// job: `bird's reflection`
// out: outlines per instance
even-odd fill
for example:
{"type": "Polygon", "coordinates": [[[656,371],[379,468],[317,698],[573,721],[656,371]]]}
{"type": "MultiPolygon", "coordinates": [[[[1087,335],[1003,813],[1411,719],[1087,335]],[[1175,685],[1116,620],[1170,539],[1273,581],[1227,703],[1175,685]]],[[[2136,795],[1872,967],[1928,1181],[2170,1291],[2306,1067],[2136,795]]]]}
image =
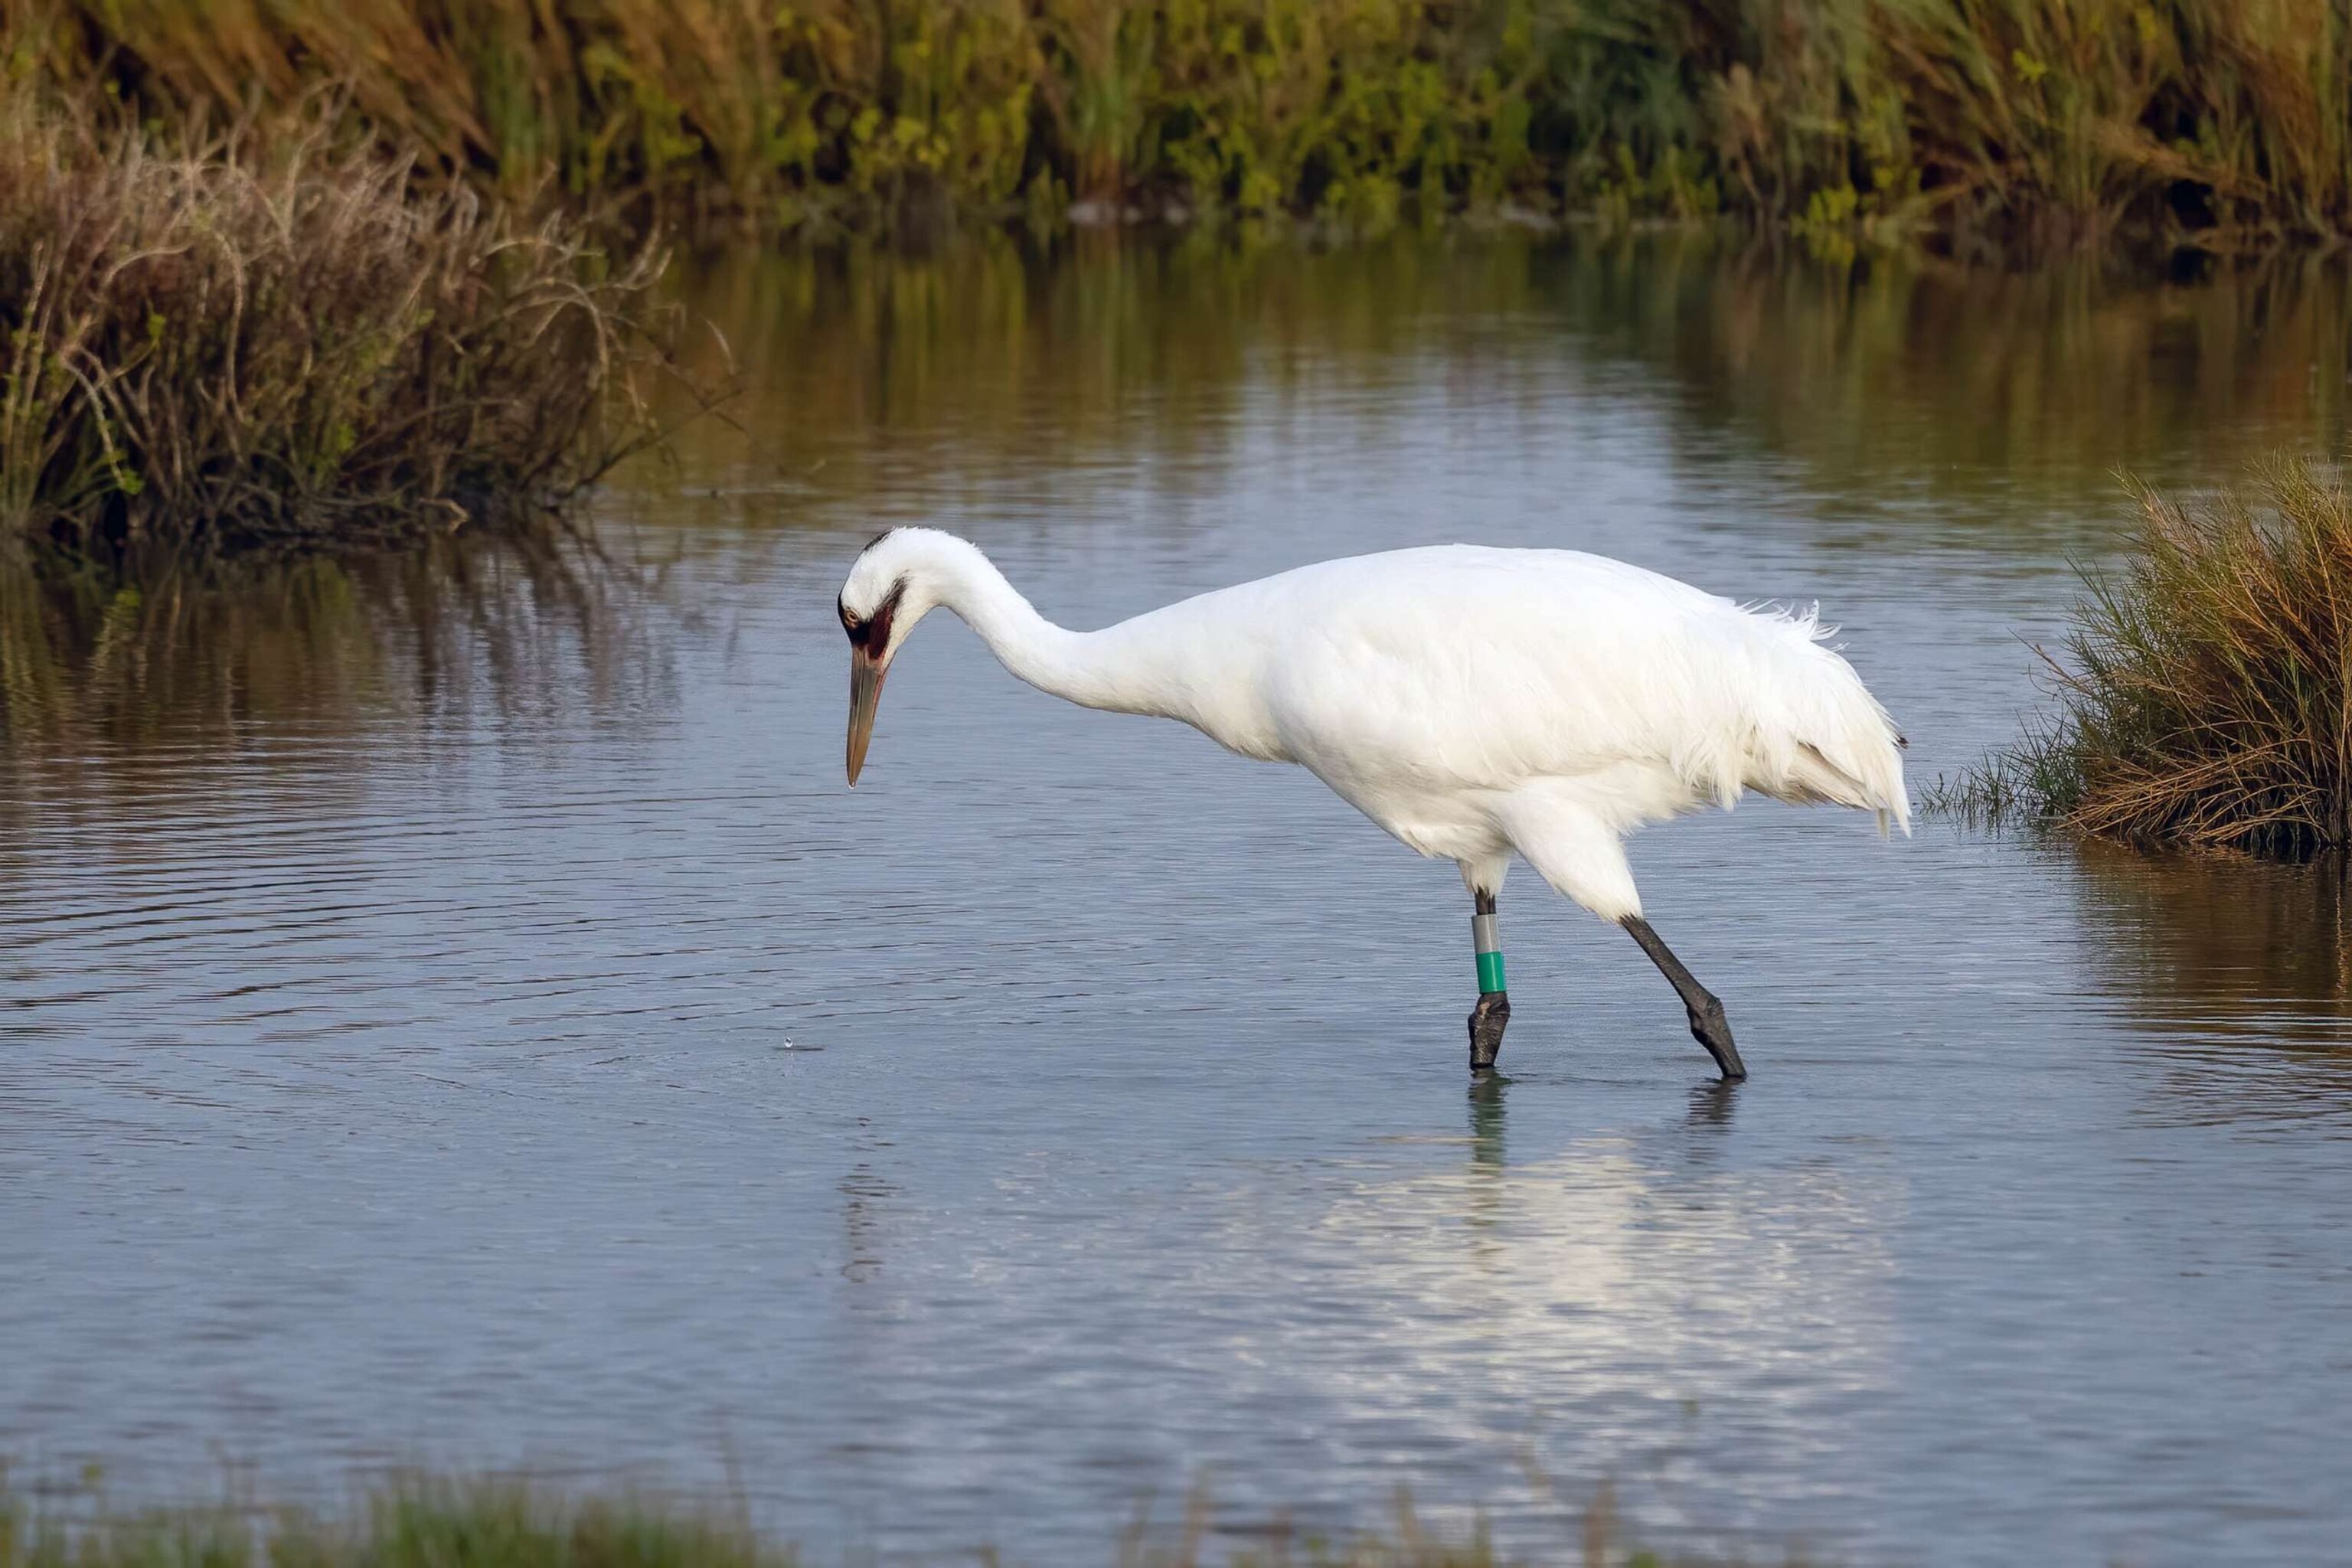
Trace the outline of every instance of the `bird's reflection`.
{"type": "Polygon", "coordinates": [[[1480,1230],[1492,1230],[1503,1222],[1508,1188],[1504,1143],[1507,1079],[1498,1073],[1484,1073],[1473,1079],[1467,1092],[1469,1164],[1465,1215],[1468,1224],[1480,1230]]]}
{"type": "Polygon", "coordinates": [[[1685,1124],[1694,1130],[1706,1128],[1726,1128],[1729,1126],[1740,1085],[1738,1081],[1719,1079],[1705,1083],[1691,1089],[1685,1124]]]}
{"type": "Polygon", "coordinates": [[[1251,1233],[1233,1245],[1277,1250],[1301,1280],[1374,1304],[1339,1352],[1304,1319],[1261,1349],[1331,1398],[1376,1413],[1402,1380],[1426,1390],[1469,1390],[1482,1419],[1524,1420],[1529,1410],[1608,1411],[1625,1431],[1643,1429],[1665,1396],[1699,1393],[1791,1441],[1820,1418],[1807,1404],[1821,1385],[1848,1393],[1885,1387],[1890,1380],[1892,1244],[1904,1213],[1900,1188],[1839,1163],[1791,1156],[1786,1145],[1729,1159],[1738,1089],[1719,1084],[1694,1089],[1682,1108],[1639,1089],[1612,1103],[1612,1083],[1496,1077],[1465,1089],[1465,1160],[1398,1159],[1391,1176],[1312,1195],[1302,1211],[1236,1208],[1251,1233]],[[1801,1390],[1766,1370],[1778,1362],[1805,1364],[1810,1381],[1801,1390]],[[1518,1098],[1517,1143],[1507,1147],[1507,1116],[1518,1098]]]}
{"type": "Polygon", "coordinates": [[[1679,1145],[1672,1156],[1679,1170],[1679,1179],[1704,1183],[1719,1170],[1721,1158],[1728,1143],[1732,1118],[1740,1087],[1738,1081],[1713,1080],[1694,1087],[1689,1092],[1681,1134],[1674,1142],[1679,1145]]]}
{"type": "Polygon", "coordinates": [[[842,1198],[845,1259],[839,1272],[854,1284],[865,1285],[878,1278],[883,1270],[882,1235],[890,1203],[899,1195],[898,1187],[877,1169],[877,1160],[887,1158],[893,1141],[877,1131],[868,1117],[859,1117],[852,1146],[861,1156],[836,1184],[842,1198]]]}
{"type": "Polygon", "coordinates": [[[1506,1119],[1506,1091],[1510,1080],[1499,1074],[1486,1073],[1474,1079],[1468,1089],[1468,1127],[1473,1167],[1499,1171],[1505,1163],[1504,1137],[1506,1119]]]}

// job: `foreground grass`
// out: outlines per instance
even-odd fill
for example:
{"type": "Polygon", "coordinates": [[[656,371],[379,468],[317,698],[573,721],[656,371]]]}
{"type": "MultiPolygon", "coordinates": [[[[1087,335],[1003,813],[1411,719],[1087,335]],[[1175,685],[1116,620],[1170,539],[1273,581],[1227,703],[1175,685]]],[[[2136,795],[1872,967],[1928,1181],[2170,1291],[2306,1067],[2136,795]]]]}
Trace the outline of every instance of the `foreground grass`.
{"type": "Polygon", "coordinates": [[[119,99],[165,122],[291,105],[331,85],[389,146],[415,147],[512,195],[555,180],[579,198],[634,195],[784,226],[919,224],[943,211],[1117,214],[1123,205],[1245,216],[1288,211],[1375,227],[1414,209],[1695,216],[1728,209],[1817,236],[1979,232],[2064,241],[2126,230],[2221,245],[2352,233],[2352,23],[2341,0],[1519,0],[1477,5],[1380,0],[395,0],[355,6],[335,0],[19,0],[5,9],[12,75],[85,102],[119,99]]]}
{"type": "Polygon", "coordinates": [[[2119,574],[2091,576],[2063,658],[2050,662],[2061,709],[2053,721],[1933,795],[1930,805],[1968,818],[2040,820],[2135,845],[2234,849],[2291,859],[2352,847],[2352,494],[2304,464],[2278,459],[2261,472],[2255,490],[2190,505],[2142,489],[2143,547],[2119,574]]]}
{"type": "MultiPolygon", "coordinates": [[[[0,1489],[0,1568],[798,1568],[805,1557],[733,1519],[641,1496],[583,1497],[516,1483],[413,1480],[379,1489],[341,1512],[228,1506],[110,1512],[84,1504],[45,1511],[0,1489]]],[[[1483,1532],[1454,1540],[1427,1531],[1402,1500],[1391,1529],[1341,1540],[1297,1539],[1276,1531],[1263,1546],[1223,1552],[1211,1544],[1198,1499],[1181,1525],[1170,1532],[1137,1526],[1104,1552],[1125,1568],[1192,1568],[1205,1563],[1349,1568],[1493,1568],[1514,1560],[1497,1554],[1483,1532]]],[[[1577,1536],[1544,1560],[1594,1567],[1666,1568],[1675,1561],[1620,1542],[1609,1491],[1602,1489],[1577,1536]]],[[[1020,1561],[1017,1542],[1002,1548],[1011,1561],[1020,1561]]]]}
{"type": "Polygon", "coordinates": [[[94,1517],[86,1510],[47,1516],[17,1499],[0,1499],[0,1568],[791,1568],[795,1556],[737,1526],[688,1512],[631,1500],[569,1500],[516,1486],[416,1483],[379,1491],[340,1517],[299,1510],[259,1510],[233,1507],[173,1509],[94,1517]]]}
{"type": "Polygon", "coordinates": [[[363,146],[330,153],[316,134],[267,150],[252,137],[163,153],[141,132],[100,137],[19,100],[0,112],[0,541],[13,535],[87,553],[313,542],[373,542],[510,518],[562,502],[655,434],[644,405],[627,391],[633,371],[667,357],[671,323],[652,303],[660,261],[649,250],[615,259],[562,218],[529,226],[459,183],[420,180],[412,165],[363,146]]]}

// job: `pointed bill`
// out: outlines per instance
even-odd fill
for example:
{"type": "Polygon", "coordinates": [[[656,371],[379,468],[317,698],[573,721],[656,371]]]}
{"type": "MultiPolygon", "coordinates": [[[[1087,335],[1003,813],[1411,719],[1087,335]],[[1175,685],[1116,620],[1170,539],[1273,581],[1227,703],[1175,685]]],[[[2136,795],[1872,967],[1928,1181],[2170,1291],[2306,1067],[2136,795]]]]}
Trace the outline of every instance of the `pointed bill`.
{"type": "Polygon", "coordinates": [[[850,691],[850,702],[846,750],[846,770],[849,785],[856,787],[868,748],[887,664],[871,657],[862,648],[853,648],[850,691]]]}

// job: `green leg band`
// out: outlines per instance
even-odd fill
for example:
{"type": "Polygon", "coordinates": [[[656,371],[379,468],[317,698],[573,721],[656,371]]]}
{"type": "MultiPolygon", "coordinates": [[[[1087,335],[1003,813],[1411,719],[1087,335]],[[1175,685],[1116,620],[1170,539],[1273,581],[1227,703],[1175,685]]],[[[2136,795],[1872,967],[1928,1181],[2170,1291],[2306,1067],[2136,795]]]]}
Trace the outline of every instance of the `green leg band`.
{"type": "Polygon", "coordinates": [[[1499,949],[1499,934],[1496,916],[1491,912],[1474,915],[1473,930],[1479,985],[1482,994],[1499,993],[1506,991],[1503,956],[1499,949]]]}

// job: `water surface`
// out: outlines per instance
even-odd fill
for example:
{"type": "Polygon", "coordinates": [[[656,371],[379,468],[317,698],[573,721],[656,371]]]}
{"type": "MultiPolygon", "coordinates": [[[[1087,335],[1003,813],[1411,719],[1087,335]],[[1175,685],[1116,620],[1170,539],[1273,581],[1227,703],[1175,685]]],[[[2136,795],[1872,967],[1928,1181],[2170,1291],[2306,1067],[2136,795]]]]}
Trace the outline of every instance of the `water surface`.
{"type": "Polygon", "coordinates": [[[1755,1079],[1724,1089],[1640,952],[1517,869],[1502,900],[1515,986],[1504,1083],[1465,1082],[1468,908],[1451,865],[1416,860],[1298,772],[1243,763],[1181,728],[1071,710],[1015,683],[948,616],[928,622],[897,663],[864,785],[840,782],[845,658],[832,599],[849,558],[880,527],[922,521],[977,538],[1050,615],[1084,626],[1321,556],[1454,538],[1599,549],[1744,598],[1817,601],[1912,738],[1915,782],[1968,761],[2037,702],[2030,645],[2062,627],[2074,558],[2108,552],[2126,516],[2112,471],[2205,485],[2273,447],[2337,450],[2347,413],[2344,278],[2294,266],[2171,281],[1816,266],[1691,247],[1420,243],[1328,254],[1224,249],[709,261],[692,296],[727,331],[751,391],[676,465],[627,474],[601,508],[623,568],[455,545],[424,564],[314,565],[225,584],[0,591],[0,1448],[39,1473],[101,1458],[124,1491],[205,1490],[226,1459],[297,1495],[404,1462],[731,1486],[821,1556],[1097,1562],[1143,1500],[1208,1486],[1222,1530],[1379,1523],[1398,1485],[1453,1526],[1484,1511],[1507,1547],[1555,1550],[1603,1479],[1644,1540],[1766,1557],[1798,1543],[1849,1562],[2317,1562],[2343,1550],[2352,1381],[2352,1081],[2344,889],[2327,873],[2144,859],[1928,826],[1888,846],[1862,816],[1750,805],[1643,835],[1633,851],[1651,919],[1728,1005],[1755,1079]]]}

